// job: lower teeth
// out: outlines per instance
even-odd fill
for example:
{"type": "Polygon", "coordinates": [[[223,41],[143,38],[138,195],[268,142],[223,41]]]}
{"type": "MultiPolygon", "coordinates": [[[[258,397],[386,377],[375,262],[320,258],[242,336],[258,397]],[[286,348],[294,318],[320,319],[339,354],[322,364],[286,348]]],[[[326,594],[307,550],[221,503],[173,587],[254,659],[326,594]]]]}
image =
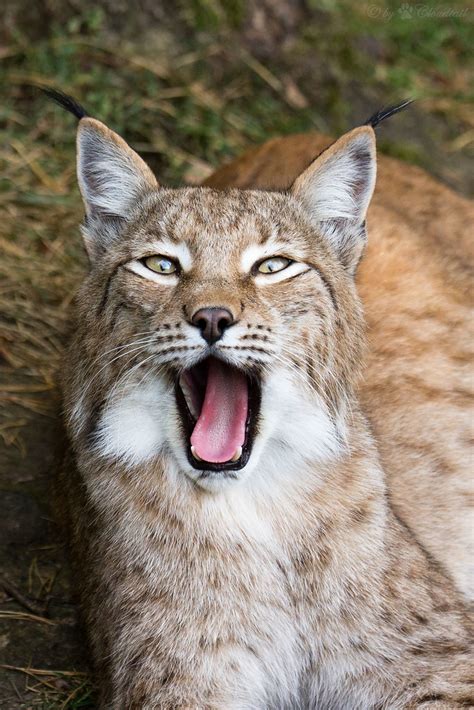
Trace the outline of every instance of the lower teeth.
{"type": "Polygon", "coordinates": [[[191,446],[191,451],[192,455],[195,459],[199,461],[203,461],[197,454],[194,446],[191,446]]]}
{"type": "MultiPolygon", "coordinates": [[[[235,462],[239,460],[242,454],[242,448],[240,445],[236,450],[233,456],[230,460],[230,462],[235,462]]],[[[194,446],[191,446],[191,453],[194,458],[199,461],[203,461],[199,455],[198,455],[194,446]]]]}
{"type": "Polygon", "coordinates": [[[233,456],[230,460],[231,462],[235,462],[241,457],[242,453],[242,448],[240,445],[236,450],[233,456]]]}

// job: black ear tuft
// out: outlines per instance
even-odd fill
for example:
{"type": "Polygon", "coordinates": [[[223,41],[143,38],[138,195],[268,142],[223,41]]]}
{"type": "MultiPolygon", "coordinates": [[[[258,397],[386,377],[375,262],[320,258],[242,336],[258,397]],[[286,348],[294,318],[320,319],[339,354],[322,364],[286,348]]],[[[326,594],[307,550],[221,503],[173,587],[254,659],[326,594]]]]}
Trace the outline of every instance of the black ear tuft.
{"type": "Polygon", "coordinates": [[[415,99],[408,99],[399,104],[380,109],[380,110],[371,116],[363,125],[369,125],[373,128],[375,128],[383,121],[395,114],[401,111],[411,104],[415,99]]]}
{"type": "Polygon", "coordinates": [[[71,113],[79,120],[88,116],[88,114],[84,108],[74,99],[70,96],[60,91],[44,86],[38,86],[38,88],[51,99],[67,111],[71,113]]]}

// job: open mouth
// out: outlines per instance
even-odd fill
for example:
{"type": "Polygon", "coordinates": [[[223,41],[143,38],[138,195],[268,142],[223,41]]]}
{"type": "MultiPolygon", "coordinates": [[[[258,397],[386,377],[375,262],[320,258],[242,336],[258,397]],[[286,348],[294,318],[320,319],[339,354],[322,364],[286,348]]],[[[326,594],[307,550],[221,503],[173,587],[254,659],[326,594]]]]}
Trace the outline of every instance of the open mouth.
{"type": "Polygon", "coordinates": [[[214,357],[209,357],[181,374],[176,383],[176,397],[187,440],[187,453],[189,461],[195,469],[210,471],[230,471],[242,469],[249,459],[257,428],[260,405],[260,385],[256,377],[246,374],[241,370],[214,357]]]}

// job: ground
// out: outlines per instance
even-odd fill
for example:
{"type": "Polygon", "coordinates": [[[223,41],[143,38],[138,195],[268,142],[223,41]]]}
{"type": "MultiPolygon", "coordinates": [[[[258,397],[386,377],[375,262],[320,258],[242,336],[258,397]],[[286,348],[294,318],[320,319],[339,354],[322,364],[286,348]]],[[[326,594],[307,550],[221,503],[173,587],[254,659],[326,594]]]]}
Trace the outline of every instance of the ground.
{"type": "Polygon", "coordinates": [[[31,87],[38,83],[71,92],[94,115],[123,135],[146,159],[164,184],[198,183],[218,165],[253,144],[283,133],[318,130],[337,135],[364,120],[379,107],[410,97],[418,99],[412,107],[379,129],[379,149],[409,162],[415,162],[461,193],[473,194],[472,145],[474,134],[469,81],[474,12],[461,2],[418,4],[382,1],[362,4],[338,0],[248,0],[218,0],[142,1],[138,12],[130,2],[82,2],[80,15],[76,3],[5,1],[5,20],[0,31],[0,128],[4,137],[0,145],[1,343],[0,432],[3,444],[0,463],[0,708],[93,708],[95,695],[87,675],[87,657],[75,610],[64,537],[53,516],[52,485],[61,440],[60,400],[56,384],[70,301],[86,265],[78,230],[82,211],[75,179],[74,152],[75,122],[31,87]]]}

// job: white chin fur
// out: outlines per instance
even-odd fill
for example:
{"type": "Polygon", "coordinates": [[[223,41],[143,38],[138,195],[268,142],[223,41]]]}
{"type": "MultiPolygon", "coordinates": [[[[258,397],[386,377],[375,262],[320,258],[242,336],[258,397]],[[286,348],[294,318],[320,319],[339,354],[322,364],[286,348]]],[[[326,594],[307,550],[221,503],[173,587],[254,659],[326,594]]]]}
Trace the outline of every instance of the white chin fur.
{"type": "Polygon", "coordinates": [[[105,457],[122,460],[132,466],[142,464],[162,451],[171,451],[179,469],[200,487],[208,491],[217,492],[249,478],[256,487],[285,478],[293,480],[306,463],[329,460],[341,453],[343,435],[329,415],[322,402],[302,390],[284,369],[277,369],[263,382],[259,429],[249,461],[244,468],[231,474],[210,472],[206,475],[189,464],[182,435],[173,388],[157,377],[135,386],[131,385],[128,392],[115,393],[107,403],[99,423],[97,445],[100,454],[105,457]]]}

